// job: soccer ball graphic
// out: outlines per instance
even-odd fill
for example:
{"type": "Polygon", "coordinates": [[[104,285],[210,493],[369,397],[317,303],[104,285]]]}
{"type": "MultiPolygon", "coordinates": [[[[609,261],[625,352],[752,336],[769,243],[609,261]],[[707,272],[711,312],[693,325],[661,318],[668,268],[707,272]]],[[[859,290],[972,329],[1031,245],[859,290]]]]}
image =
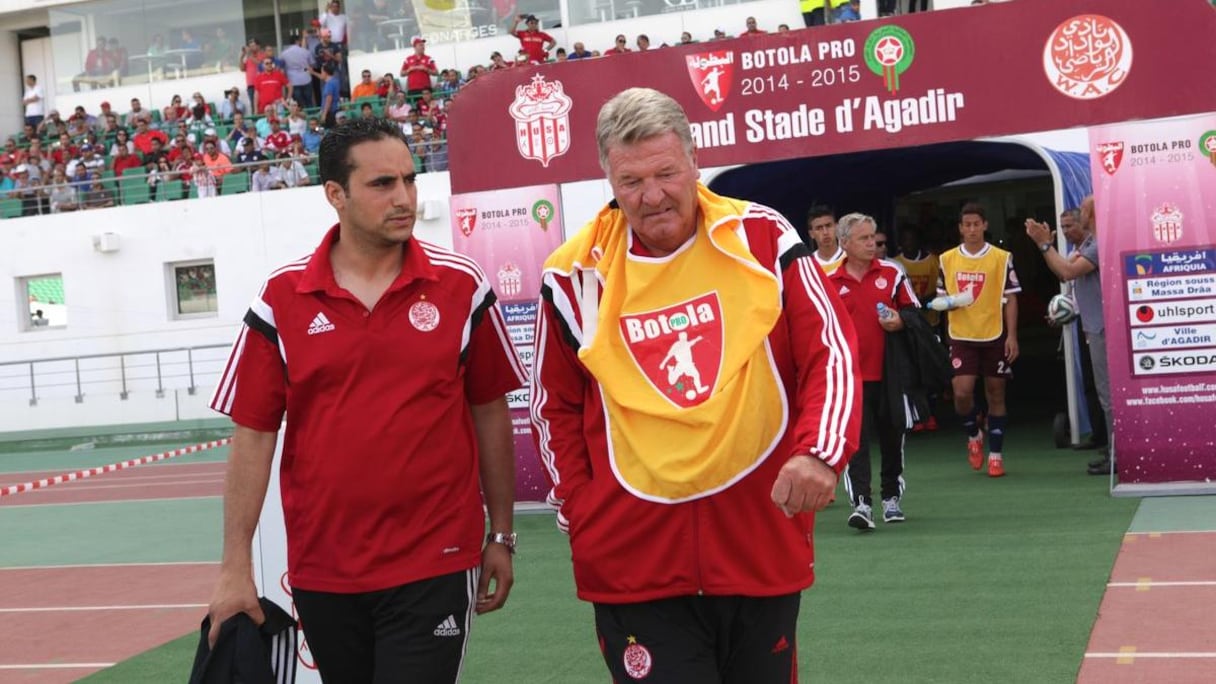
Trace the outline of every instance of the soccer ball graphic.
{"type": "Polygon", "coordinates": [[[1071,296],[1064,294],[1056,294],[1049,302],[1047,309],[1047,316],[1050,321],[1057,325],[1063,325],[1071,322],[1078,317],[1078,307],[1076,302],[1071,296]]]}
{"type": "Polygon", "coordinates": [[[686,400],[691,401],[695,399],[697,395],[696,391],[692,389],[688,389],[685,393],[686,400]]]}

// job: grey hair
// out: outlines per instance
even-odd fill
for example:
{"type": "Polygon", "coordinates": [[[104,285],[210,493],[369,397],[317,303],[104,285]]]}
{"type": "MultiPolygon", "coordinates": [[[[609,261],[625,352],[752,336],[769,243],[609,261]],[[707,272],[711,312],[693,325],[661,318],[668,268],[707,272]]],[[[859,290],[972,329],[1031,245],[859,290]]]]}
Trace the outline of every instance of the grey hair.
{"type": "Polygon", "coordinates": [[[871,216],[856,212],[841,217],[837,223],[836,228],[836,236],[839,244],[843,246],[853,228],[864,223],[871,223],[877,232],[878,226],[875,220],[871,216]]]}
{"type": "Polygon", "coordinates": [[[1076,222],[1080,223],[1081,219],[1081,212],[1079,208],[1071,208],[1066,210],[1060,214],[1060,218],[1062,219],[1070,217],[1076,222]]]}
{"type": "Polygon", "coordinates": [[[597,117],[596,134],[600,165],[604,171],[608,171],[608,150],[614,146],[622,144],[628,145],[673,132],[677,135],[689,157],[693,157],[694,145],[687,115],[677,101],[662,92],[648,88],[635,87],[623,91],[612,98],[602,107],[597,117]]]}

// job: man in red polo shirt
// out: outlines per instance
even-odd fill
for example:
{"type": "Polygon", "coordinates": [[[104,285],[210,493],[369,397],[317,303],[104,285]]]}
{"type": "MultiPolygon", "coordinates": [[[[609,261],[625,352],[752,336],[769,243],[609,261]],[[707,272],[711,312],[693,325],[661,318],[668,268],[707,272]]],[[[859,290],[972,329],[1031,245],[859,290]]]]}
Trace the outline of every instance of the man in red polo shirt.
{"type": "Polygon", "coordinates": [[[863,214],[853,213],[841,218],[836,226],[836,236],[845,254],[844,262],[828,276],[835,285],[852,317],[857,336],[863,387],[861,441],[846,470],[846,485],[854,510],[848,521],[849,526],[864,531],[874,530],[871,489],[870,440],[873,433],[877,435],[881,456],[881,490],[884,523],[897,523],[906,519],[899,504],[903,486],[903,433],[879,411],[883,393],[883,373],[887,333],[902,330],[904,326],[897,310],[916,306],[918,301],[907,278],[893,261],[875,258],[875,220],[863,214]]]}
{"type": "Polygon", "coordinates": [[[210,406],[236,423],[225,488],[225,536],[221,575],[210,606],[213,643],[224,620],[244,611],[260,624],[262,617],[252,579],[251,541],[265,494],[281,422],[285,420],[280,475],[288,554],[288,582],[322,680],[343,682],[456,681],[474,614],[496,610],[506,602],[512,583],[514,462],[511,424],[505,395],[525,383],[525,371],[513,348],[489,281],[473,260],[411,237],[416,219],[416,171],[401,129],[390,120],[357,119],[329,131],[320,145],[320,181],[339,218],[312,255],[273,271],[251,305],[210,406]],[[486,535],[483,494],[491,533],[486,535]]]}
{"type": "Polygon", "coordinates": [[[544,63],[548,58],[548,51],[557,46],[554,38],[548,34],[539,30],[539,19],[534,15],[519,14],[509,30],[509,34],[519,39],[522,50],[528,53],[528,57],[531,62],[539,64],[544,63]],[[520,21],[524,21],[527,28],[523,31],[519,31],[517,26],[520,21]]]}
{"type": "Polygon", "coordinates": [[[264,113],[267,107],[287,97],[289,90],[289,82],[284,71],[278,68],[273,58],[264,55],[262,61],[262,71],[256,75],[254,82],[256,100],[253,111],[259,114],[264,113]]]}
{"type": "Polygon", "coordinates": [[[421,38],[413,38],[413,45],[414,53],[410,55],[404,60],[401,70],[401,74],[406,80],[405,86],[408,95],[413,96],[419,95],[425,89],[430,89],[432,85],[432,76],[439,74],[433,59],[425,53],[425,40],[421,38]]]}

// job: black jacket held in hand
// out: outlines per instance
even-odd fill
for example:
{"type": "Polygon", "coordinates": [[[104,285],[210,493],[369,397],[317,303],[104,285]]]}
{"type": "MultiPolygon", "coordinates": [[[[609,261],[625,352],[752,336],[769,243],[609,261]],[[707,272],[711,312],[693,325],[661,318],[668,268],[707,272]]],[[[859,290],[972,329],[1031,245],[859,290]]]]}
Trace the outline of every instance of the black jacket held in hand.
{"type": "Polygon", "coordinates": [[[265,598],[259,598],[266,620],[259,628],[248,615],[242,613],[223,622],[214,650],[208,647],[208,634],[212,623],[209,616],[202,621],[200,640],[188,684],[292,684],[295,680],[297,660],[297,622],[275,603],[265,598]]]}
{"type": "Polygon", "coordinates": [[[915,422],[926,419],[932,414],[928,395],[950,386],[952,375],[949,354],[918,310],[913,307],[904,307],[898,312],[904,323],[904,330],[886,336],[883,381],[883,394],[879,412],[879,420],[889,420],[897,429],[910,430],[915,422]]]}

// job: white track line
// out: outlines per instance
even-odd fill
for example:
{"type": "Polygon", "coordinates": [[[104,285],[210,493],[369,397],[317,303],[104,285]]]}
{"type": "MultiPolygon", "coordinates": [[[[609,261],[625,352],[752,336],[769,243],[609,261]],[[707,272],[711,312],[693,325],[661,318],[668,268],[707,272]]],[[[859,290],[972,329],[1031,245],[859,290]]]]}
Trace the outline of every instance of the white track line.
{"type": "Polygon", "coordinates": [[[144,498],[74,502],[19,504],[4,503],[0,505],[0,511],[12,508],[23,508],[57,506],[74,506],[116,504],[141,504],[151,502],[178,501],[209,499],[222,499],[222,495],[210,495],[208,496],[170,497],[144,498]]]}
{"type": "Polygon", "coordinates": [[[1216,658],[1216,652],[1149,652],[1130,651],[1126,652],[1100,652],[1083,654],[1085,658],[1106,659],[1135,659],[1144,658],[1167,659],[1201,659],[1216,658]]]}
{"type": "Polygon", "coordinates": [[[0,670],[8,670],[12,671],[21,670],[43,670],[66,669],[83,669],[106,668],[113,667],[116,663],[50,663],[46,664],[0,664],[0,670]]]}
{"type": "Polygon", "coordinates": [[[1176,530],[1154,531],[1126,532],[1124,536],[1146,536],[1159,535],[1182,534],[1216,534],[1216,528],[1209,530],[1176,530]]]}
{"type": "Polygon", "coordinates": [[[29,570],[34,571],[49,570],[72,569],[105,568],[127,568],[173,566],[210,565],[219,565],[219,561],[170,561],[168,562],[147,562],[81,564],[14,566],[0,567],[0,571],[16,571],[29,570]]]}
{"type": "Polygon", "coordinates": [[[1138,588],[1142,587],[1146,588],[1165,587],[1193,587],[1216,586],[1216,580],[1188,581],[1159,581],[1147,580],[1142,582],[1108,582],[1107,587],[1126,588],[1138,588]]]}
{"type": "MultiPolygon", "coordinates": [[[[113,489],[140,488],[149,488],[149,484],[134,483],[132,484],[112,484],[108,485],[94,484],[79,484],[66,486],[59,489],[47,489],[33,490],[27,494],[34,494],[52,492],[78,492],[113,489]]],[[[157,483],[155,488],[170,487],[193,486],[203,484],[210,484],[223,483],[223,478],[217,479],[183,481],[177,480],[167,482],[157,483]]]]}
{"type": "Polygon", "coordinates": [[[88,606],[68,606],[0,608],[0,613],[28,613],[61,612],[113,611],[132,610],[184,609],[207,608],[208,604],[198,604],[152,604],[130,605],[88,606]]]}
{"type": "MultiPolygon", "coordinates": [[[[180,481],[186,481],[191,479],[212,478],[224,475],[223,470],[213,472],[181,473],[169,473],[158,475],[127,475],[120,473],[111,476],[108,481],[137,482],[180,481]]],[[[77,487],[97,482],[97,480],[87,479],[63,483],[63,486],[77,487]]],[[[46,491],[41,489],[36,491],[46,491]]]]}

